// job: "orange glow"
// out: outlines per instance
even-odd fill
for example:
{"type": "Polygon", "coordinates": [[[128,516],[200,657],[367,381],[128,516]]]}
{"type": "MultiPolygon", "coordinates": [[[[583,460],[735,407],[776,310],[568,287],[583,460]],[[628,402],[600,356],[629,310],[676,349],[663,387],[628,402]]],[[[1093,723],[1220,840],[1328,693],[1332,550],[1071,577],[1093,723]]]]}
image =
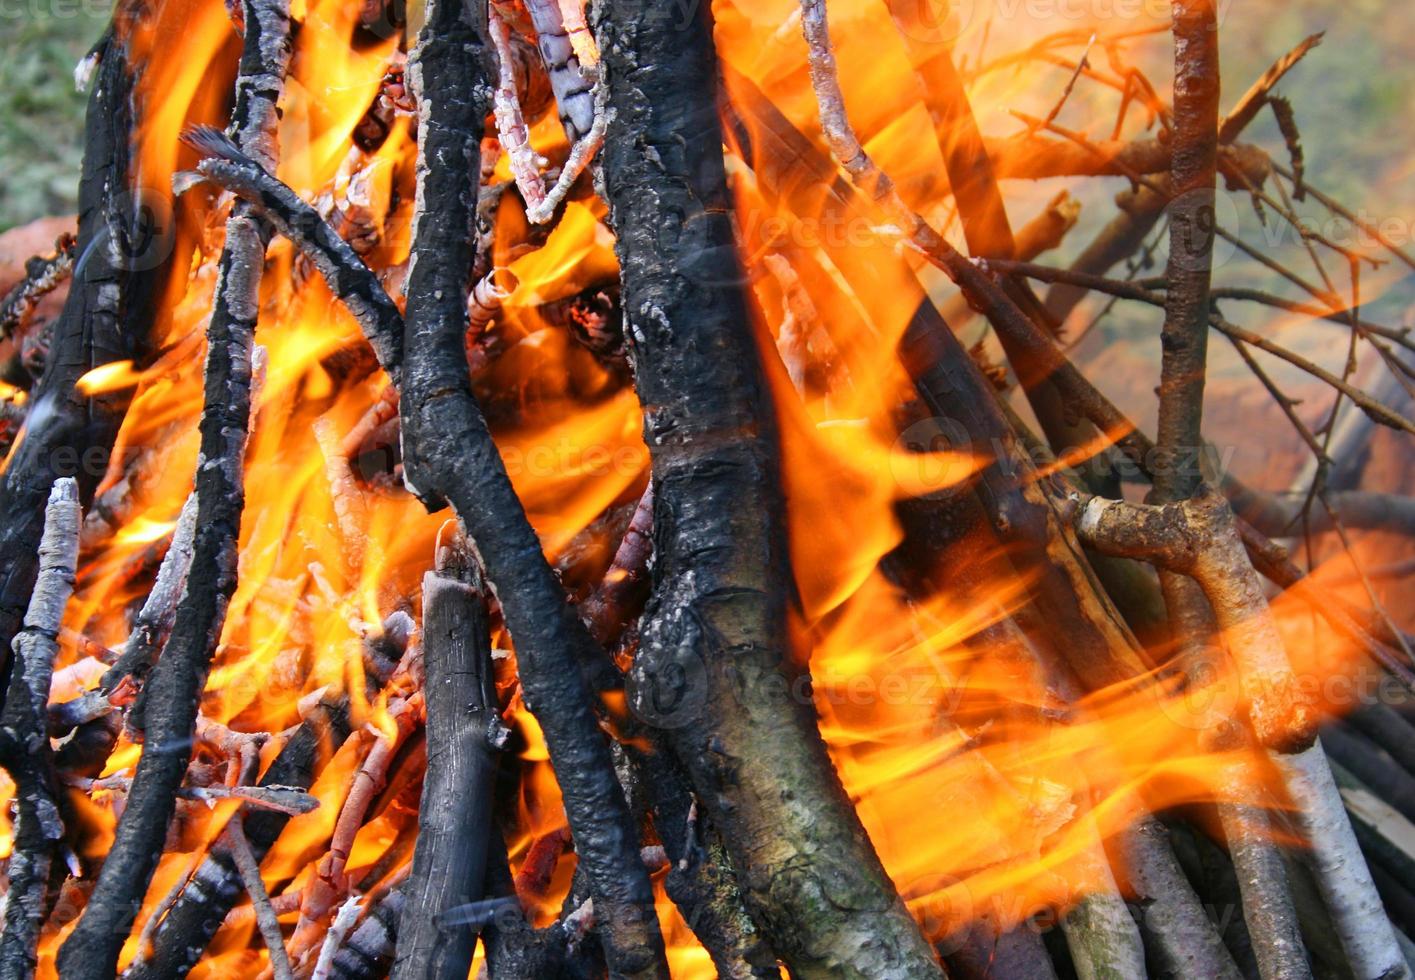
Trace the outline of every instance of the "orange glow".
{"type": "MultiPolygon", "coordinates": [[[[906,592],[888,563],[907,535],[900,506],[962,492],[993,459],[988,446],[915,451],[903,434],[919,408],[897,350],[919,304],[957,296],[871,216],[839,204],[826,173],[770,159],[771,125],[749,107],[762,100],[824,155],[793,0],[716,0],[717,40],[749,146],[728,135],[730,179],[767,377],[779,421],[795,603],[790,624],[793,652],[812,669],[815,704],[831,754],[894,883],[935,940],[982,916],[1011,925],[1044,908],[1066,908],[1094,884],[1092,855],[1149,811],[1273,792],[1261,757],[1206,748],[1199,722],[1209,701],[1239,705],[1234,677],[1184,691],[1161,669],[1086,694],[1058,667],[1070,638],[1037,638],[1020,627],[1043,570],[989,532],[949,545],[950,587],[928,595],[906,592]]],[[[319,808],[292,818],[261,865],[271,895],[298,894],[327,850],[354,778],[380,738],[394,744],[395,770],[353,840],[347,871],[361,895],[406,871],[426,748],[413,723],[421,707],[366,677],[364,650],[395,612],[420,617],[422,579],[451,513],[431,514],[402,487],[396,422],[375,426],[353,447],[343,441],[379,407],[390,382],[371,362],[357,324],[287,241],[272,242],[263,287],[239,574],[200,709],[238,732],[286,733],[301,722],[301,702],[348,700],[351,735],[329,750],[311,789],[319,808]]],[[[546,238],[531,247],[512,192],[497,218],[492,260],[515,286],[495,321],[496,354],[473,378],[502,458],[546,554],[573,589],[599,581],[616,544],[602,517],[639,499],[650,473],[640,407],[627,369],[592,355],[546,307],[616,282],[613,240],[601,202],[574,199],[546,238]]],[[[85,545],[58,669],[85,658],[73,636],[118,649],[167,546],[197,466],[203,356],[228,201],[218,197],[205,214],[190,273],[171,304],[161,357],[146,366],[122,360],[87,372],[78,384],[84,394],[128,391],[133,399],[98,494],[119,494],[123,509],[85,545]]],[[[354,142],[400,46],[359,26],[360,3],[306,0],[281,107],[279,175],[359,245],[396,299],[406,270],[416,147],[411,120],[399,116],[370,150],[354,142]]],[[[831,0],[843,84],[860,137],[911,206],[943,228],[954,219],[942,154],[897,29],[877,2],[831,0]]],[[[236,37],[221,0],[163,0],[136,38],[144,56],[143,184],[163,188],[178,165],[180,127],[221,114],[234,72],[236,37]]],[[[507,845],[513,867],[567,822],[543,734],[519,695],[512,639],[499,627],[493,638],[504,721],[514,734],[502,765],[516,785],[507,845]]],[[[1039,72],[1058,72],[1057,52],[1018,64],[973,66],[966,79],[984,130],[1018,131],[1007,110],[1037,107],[1031,91],[1039,72]]],[[[1357,654],[1313,630],[1299,599],[1288,595],[1275,606],[1302,672],[1328,680],[1355,671],[1357,654]]],[[[232,914],[193,976],[258,975],[269,961],[250,919],[232,914]]],[[[224,804],[186,819],[180,849],[165,856],[146,898],[144,917],[220,833],[235,806],[224,804]]],[[[713,977],[713,966],[658,883],[659,908],[676,978],[713,977]]],[[[90,858],[112,843],[116,791],[72,792],[90,858]]],[[[557,913],[574,863],[567,853],[531,911],[543,921],[557,913]]],[[[550,157],[565,151],[554,108],[532,124],[532,145],[550,157]]],[[[1051,186],[1007,187],[1009,205],[1031,215],[1055,194],[1051,186]]],[[[130,777],[142,747],[121,739],[102,773],[130,777]]],[[[1106,433],[1037,475],[1085,461],[1125,434],[1106,433]]],[[[1112,623],[1115,662],[1142,662],[1128,629],[1112,623]]],[[[39,975],[50,977],[61,932],[43,937],[39,975]]],[[[583,63],[596,63],[592,37],[571,32],[583,63]]],[[[975,43],[983,18],[959,26],[958,45],[975,43]]],[[[75,672],[66,684],[94,687],[98,671],[75,672]]],[[[10,849],[9,819],[0,815],[0,857],[10,849]]],[[[0,776],[0,804],[9,804],[15,787],[0,776]]],[[[492,180],[510,176],[502,158],[492,180]]],[[[616,694],[610,715],[628,710],[616,694]]]]}

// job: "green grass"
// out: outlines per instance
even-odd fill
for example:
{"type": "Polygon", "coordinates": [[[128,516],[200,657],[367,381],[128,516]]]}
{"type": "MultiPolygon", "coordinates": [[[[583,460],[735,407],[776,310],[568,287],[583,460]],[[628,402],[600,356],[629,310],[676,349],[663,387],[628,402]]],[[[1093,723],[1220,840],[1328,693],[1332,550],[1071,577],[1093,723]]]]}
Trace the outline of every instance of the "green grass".
{"type": "Polygon", "coordinates": [[[91,0],[16,0],[0,8],[0,231],[45,216],[75,212],[86,94],[75,91],[72,69],[103,32],[109,13],[91,0]]]}

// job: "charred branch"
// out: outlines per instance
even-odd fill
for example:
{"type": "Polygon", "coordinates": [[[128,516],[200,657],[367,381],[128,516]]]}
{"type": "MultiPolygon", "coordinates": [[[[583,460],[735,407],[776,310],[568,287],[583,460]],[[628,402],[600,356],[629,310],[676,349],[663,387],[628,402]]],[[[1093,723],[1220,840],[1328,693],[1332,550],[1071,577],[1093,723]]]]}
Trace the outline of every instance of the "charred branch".
{"type": "Polygon", "coordinates": [[[73,235],[66,234],[55,241],[55,254],[51,256],[34,256],[25,263],[25,276],[0,301],[0,339],[13,337],[22,331],[42,298],[52,292],[66,281],[72,272],[75,258],[76,240],[73,235]]]}
{"type": "MultiPolygon", "coordinates": [[[[205,155],[198,165],[197,175],[226,189],[256,208],[280,234],[296,245],[328,284],[330,288],[359,323],[380,365],[396,383],[402,360],[402,313],[357,253],[309,204],[216,130],[197,126],[186,135],[188,143],[205,155]]],[[[186,189],[183,181],[177,189],[186,189]]]]}
{"type": "Polygon", "coordinates": [[[420,105],[418,195],[423,206],[414,222],[405,341],[406,360],[400,400],[406,479],[429,504],[450,503],[463,522],[495,588],[516,646],[524,699],[544,729],[580,857],[599,909],[596,919],[612,972],[628,976],[660,976],[667,972],[650,886],[639,857],[636,835],[577,662],[593,640],[571,608],[514,491],[471,390],[464,351],[465,303],[474,255],[473,231],[482,122],[485,116],[486,5],[464,10],[450,2],[430,4],[425,24],[407,71],[420,105]]]}
{"type": "MultiPolygon", "coordinates": [[[[159,977],[184,977],[194,967],[242,891],[237,863],[227,849],[218,844],[196,870],[156,931],[152,951],[144,951],[124,975],[127,980],[154,980],[159,977]]],[[[316,705],[279,752],[259,784],[309,788],[326,755],[325,748],[342,740],[347,731],[347,714],[344,705],[316,705]]],[[[280,811],[263,810],[245,813],[243,820],[246,838],[255,858],[262,859],[291,818],[280,811]]]]}
{"type": "Polygon", "coordinates": [[[777,438],[746,303],[728,213],[715,99],[717,73],[708,10],[699,7],[691,23],[678,30],[647,5],[621,4],[601,11],[597,29],[612,116],[603,167],[622,273],[627,336],[653,465],[655,562],[653,592],[641,623],[641,643],[629,679],[630,701],[638,715],[665,733],[729,848],[748,903],[776,953],[800,976],[931,976],[940,970],[875,856],[827,758],[810,707],[788,696],[791,671],[783,647],[786,589],[777,438]]]}
{"type": "Polygon", "coordinates": [[[4,910],[4,931],[0,941],[0,976],[17,979],[34,974],[37,938],[47,908],[53,858],[65,829],[60,810],[45,712],[61,620],[73,587],[78,554],[79,503],[77,482],[68,478],[56,481],[47,504],[34,591],[20,633],[11,641],[15,658],[0,724],[0,760],[15,781],[17,809],[4,910]]]}
{"type": "MultiPolygon", "coordinates": [[[[11,638],[19,629],[37,573],[36,556],[42,530],[45,502],[56,477],[56,460],[81,459],[91,448],[108,453],[127,407],[127,390],[89,397],[76,388],[77,380],[93,368],[122,359],[142,360],[149,352],[152,328],[176,247],[162,235],[173,232],[170,225],[155,228],[156,214],[142,203],[143,190],[134,186],[138,167],[131,158],[133,129],[132,78],[127,58],[126,37],[112,28],[97,48],[101,56],[89,102],[83,170],[80,183],[76,270],[64,311],[55,325],[43,375],[31,394],[31,417],[37,421],[10,455],[0,489],[0,659],[4,662],[11,638]]],[[[78,474],[80,498],[91,496],[98,475],[81,466],[78,474]]]]}
{"type": "MultiPolygon", "coordinates": [[[[213,313],[209,324],[204,406],[200,424],[200,463],[195,478],[197,513],[190,577],[176,611],[170,638],[148,687],[152,709],[145,716],[146,739],[129,802],[85,913],[59,954],[60,968],[76,977],[113,975],[123,939],[122,922],[148,885],[191,753],[191,741],[198,702],[236,584],[236,549],[244,497],[244,459],[251,408],[251,356],[260,302],[259,287],[268,232],[251,209],[239,205],[228,219],[213,313]]],[[[290,55],[290,16],[284,0],[248,0],[245,7],[245,39],[230,129],[244,152],[273,168],[277,101],[290,55]]]]}

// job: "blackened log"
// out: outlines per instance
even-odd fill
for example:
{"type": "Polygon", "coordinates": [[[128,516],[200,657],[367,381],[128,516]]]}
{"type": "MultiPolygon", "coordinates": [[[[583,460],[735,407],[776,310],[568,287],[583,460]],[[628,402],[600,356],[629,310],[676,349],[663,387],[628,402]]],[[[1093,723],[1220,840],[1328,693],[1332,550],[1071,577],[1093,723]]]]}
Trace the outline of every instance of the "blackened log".
{"type": "Polygon", "coordinates": [[[76,254],[76,238],[70,233],[65,233],[56,241],[54,256],[34,256],[25,262],[25,275],[0,301],[0,339],[12,338],[23,329],[41,299],[66,281],[72,272],[76,254]]]}
{"type": "Polygon", "coordinates": [[[150,351],[152,325],[172,260],[160,252],[170,219],[153,213],[132,188],[138,165],[132,160],[133,86],[125,39],[112,27],[95,49],[101,59],[88,104],[83,168],[79,188],[78,267],[63,312],[55,325],[44,372],[31,396],[28,431],[8,461],[0,488],[0,668],[8,669],[10,643],[21,623],[37,571],[36,559],[46,498],[56,477],[76,476],[82,500],[88,498],[102,475],[132,392],[127,390],[86,397],[74,387],[78,379],[95,367],[123,359],[143,360],[150,351]]]}
{"type": "Polygon", "coordinates": [[[405,900],[392,976],[401,980],[465,980],[478,934],[470,923],[451,923],[446,920],[448,910],[480,901],[483,895],[489,835],[499,833],[492,820],[492,783],[496,763],[497,719],[488,612],[475,567],[467,564],[457,578],[457,569],[445,566],[423,578],[422,650],[426,674],[427,735],[428,753],[419,816],[419,829],[411,877],[403,888],[405,900]]]}
{"type": "MultiPolygon", "coordinates": [[[[227,605],[236,586],[238,537],[244,502],[244,461],[251,407],[251,357],[260,302],[259,287],[270,230],[247,204],[238,204],[226,225],[226,242],[220,260],[215,304],[209,324],[199,460],[195,481],[198,506],[192,565],[168,643],[146,689],[145,743],[125,810],[86,911],[60,951],[57,964],[67,977],[113,976],[133,904],[141,899],[154,869],[190,758],[198,701],[223,627],[227,605]]],[[[244,152],[273,169],[277,101],[290,55],[288,0],[246,0],[244,44],[230,130],[244,152]]]]}
{"type": "Polygon", "coordinates": [[[348,243],[315,210],[257,160],[250,157],[218,131],[207,127],[194,127],[184,134],[184,140],[205,156],[197,165],[197,174],[231,192],[256,209],[307,258],[359,324],[378,361],[394,382],[398,379],[402,358],[402,317],[396,303],[386,293],[378,279],[348,243]]]}
{"type": "Polygon", "coordinates": [[[487,105],[486,4],[434,0],[406,72],[420,105],[417,199],[408,276],[404,365],[400,402],[406,479],[426,502],[449,502],[465,525],[500,599],[516,648],[524,698],[543,728],[580,859],[590,879],[611,973],[626,976],[665,976],[666,968],[650,883],[640,860],[637,834],[613,770],[609,749],[579,668],[593,640],[568,602],[513,489],[471,389],[464,349],[467,292],[473,263],[480,142],[487,105]]]}
{"type": "MultiPolygon", "coordinates": [[[[150,953],[124,972],[125,980],[153,980],[185,977],[198,961],[242,893],[241,879],[234,860],[224,847],[217,844],[194,874],[156,932],[150,953]]],[[[287,743],[283,746],[258,784],[264,786],[282,785],[309,788],[330,748],[342,744],[348,733],[347,705],[332,705],[317,704],[287,743]]],[[[291,817],[272,810],[248,810],[243,816],[248,842],[258,861],[269,851],[291,817]]]]}
{"type": "Polygon", "coordinates": [[[797,976],[939,977],[938,965],[889,880],[831,766],[808,699],[794,698],[785,647],[788,575],[775,422],[751,325],[731,228],[715,99],[717,73],[708,7],[700,4],[686,24],[665,16],[662,6],[645,0],[601,7],[597,26],[612,115],[603,166],[622,270],[624,311],[654,478],[654,589],[641,626],[641,644],[629,681],[631,703],[642,718],[664,731],[730,849],[747,900],[775,950],[797,976]]]}

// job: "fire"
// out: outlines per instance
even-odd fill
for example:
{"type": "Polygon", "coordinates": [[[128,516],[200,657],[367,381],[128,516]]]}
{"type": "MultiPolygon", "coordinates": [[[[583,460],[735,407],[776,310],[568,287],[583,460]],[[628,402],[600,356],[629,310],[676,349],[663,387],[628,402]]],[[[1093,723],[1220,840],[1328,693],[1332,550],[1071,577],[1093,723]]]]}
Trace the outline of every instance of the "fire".
{"type": "MultiPolygon", "coordinates": [[[[892,878],[933,939],[942,940],[982,915],[1006,925],[1073,902],[1089,888],[1096,854],[1149,811],[1235,798],[1234,770],[1267,783],[1258,755],[1204,745],[1205,699],[1235,699],[1233,677],[1183,690],[1170,672],[1147,670],[1083,697],[1072,680],[1050,675],[1032,641],[1010,618],[1030,602],[1036,574],[996,541],[962,541],[954,556],[967,588],[911,596],[884,569],[905,534],[899,504],[955,492],[994,458],[990,447],[912,447],[900,433],[912,386],[895,353],[918,303],[948,289],[864,215],[833,212],[827,185],[747,155],[729,164],[750,285],[765,322],[760,340],[778,410],[798,607],[792,625],[796,653],[812,667],[814,700],[836,765],[892,878]],[[869,271],[871,292],[848,288],[847,257],[869,271]]],[[[400,616],[417,615],[420,578],[449,518],[430,514],[400,485],[390,424],[373,425],[358,446],[343,440],[378,412],[389,384],[368,358],[355,322],[286,241],[274,241],[265,278],[239,577],[201,711],[237,731],[286,732],[322,693],[350,695],[350,738],[332,746],[310,792],[321,805],[291,820],[261,865],[271,895],[299,892],[324,854],[356,772],[380,739],[392,743],[395,762],[348,855],[348,874],[364,894],[408,871],[425,744],[399,721],[388,693],[368,698],[363,650],[400,616]]],[[[526,247],[526,226],[500,215],[493,255],[513,286],[496,320],[494,355],[475,377],[509,473],[550,558],[578,589],[615,548],[598,518],[641,494],[649,472],[638,401],[626,377],[588,354],[546,308],[616,280],[613,240],[600,202],[572,201],[542,244],[526,247]]],[[[196,462],[203,339],[228,201],[216,200],[155,364],[112,363],[83,377],[83,393],[136,389],[100,498],[115,487],[126,508],[86,541],[77,590],[68,610],[61,670],[86,659],[74,636],[116,648],[177,522],[196,462]]],[[[348,227],[396,297],[408,246],[414,149],[408,117],[394,114],[373,146],[358,134],[398,56],[399,35],[369,30],[357,2],[308,0],[294,12],[301,26],[282,102],[280,178],[348,227]]],[[[896,29],[879,4],[831,2],[847,99],[868,149],[922,214],[944,219],[952,207],[934,131],[896,29]]],[[[237,36],[219,0],[164,0],[145,35],[143,182],[160,187],[178,166],[177,133],[187,122],[219,116],[217,93],[228,91],[237,36]]],[[[793,2],[715,3],[728,90],[743,105],[750,85],[818,148],[822,147],[793,2]]],[[[503,707],[515,750],[506,761],[519,783],[512,867],[566,822],[542,734],[511,683],[510,656],[501,654],[503,707]]],[[[970,91],[987,132],[1013,108],[1036,109],[1026,74],[972,61],[970,91]]],[[[250,919],[232,914],[195,976],[254,975],[268,963],[250,919]]],[[[219,834],[234,807],[222,803],[188,826],[181,851],[166,857],[147,895],[145,917],[219,834]]],[[[676,977],[711,977],[711,963],[660,889],[659,905],[676,977]]],[[[108,846],[121,791],[91,801],[75,790],[89,855],[108,846]]],[[[532,144],[545,154],[564,143],[553,111],[532,129],[532,144]]],[[[103,775],[130,774],[141,747],[120,741],[103,775]]],[[[569,886],[566,859],[536,912],[551,917],[569,886]]],[[[1167,651],[1141,650],[1123,629],[1117,659],[1158,664],[1167,651]]],[[[1354,652],[1328,649],[1319,670],[1327,677],[1353,668],[1354,652]]],[[[1031,185],[1010,203],[1030,214],[1055,192],[1031,185]]],[[[62,931],[43,940],[40,974],[49,977],[62,931]]],[[[1109,432],[1056,467],[1101,451],[1121,434],[1109,432]]],[[[959,26],[957,47],[976,44],[983,19],[959,26]]],[[[593,39],[571,34],[583,62],[594,63],[593,39]]],[[[755,143],[771,136],[761,118],[745,119],[755,143]]],[[[1296,602],[1284,621],[1303,642],[1296,602]]],[[[513,649],[503,629],[494,639],[499,652],[513,649]]],[[[123,962],[140,953],[135,932],[123,962]]],[[[503,158],[491,180],[510,177],[503,158]]]]}

